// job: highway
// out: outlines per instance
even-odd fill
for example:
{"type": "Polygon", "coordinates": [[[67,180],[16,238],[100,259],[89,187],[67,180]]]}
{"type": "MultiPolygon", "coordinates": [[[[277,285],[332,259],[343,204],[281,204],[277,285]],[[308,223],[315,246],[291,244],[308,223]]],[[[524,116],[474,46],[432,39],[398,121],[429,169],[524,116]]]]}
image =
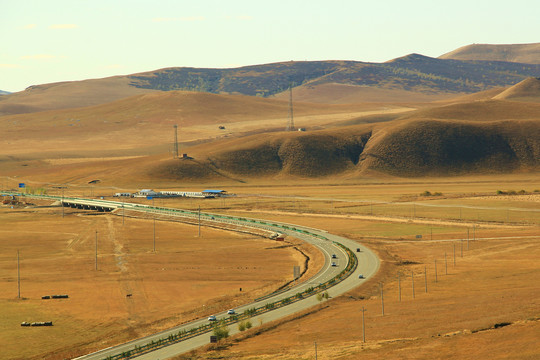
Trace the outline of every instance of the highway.
{"type": "MultiPolygon", "coordinates": [[[[376,255],[368,248],[352,240],[331,234],[323,230],[305,227],[299,225],[241,217],[226,216],[221,214],[199,213],[187,210],[164,208],[115,201],[31,195],[33,197],[56,201],[62,201],[65,206],[81,205],[95,210],[106,211],[122,209],[180,217],[199,218],[205,222],[222,223],[255,228],[281,233],[299,238],[317,247],[324,254],[325,262],[321,270],[309,280],[280,292],[275,293],[251,303],[235,308],[236,314],[243,314],[247,309],[264,308],[269,304],[275,304],[286,299],[294,298],[298,293],[309,292],[309,288],[313,288],[325,283],[329,285],[324,288],[330,297],[336,297],[360,285],[378,271],[380,264],[376,255]],[[356,257],[357,262],[351,259],[356,266],[351,268],[351,272],[345,279],[340,275],[349,263],[349,256],[356,257]],[[358,278],[362,273],[363,279],[358,278]]],[[[151,335],[76,358],[78,360],[119,359],[119,355],[154,342],[167,338],[182,331],[188,332],[192,329],[208,324],[209,320],[206,318],[177,326],[151,335]]],[[[181,341],[154,348],[150,351],[136,357],[138,359],[166,359],[189,351],[209,343],[210,331],[181,341]]],[[[300,300],[277,306],[270,311],[266,310],[250,319],[254,328],[262,323],[268,323],[307,309],[319,303],[316,296],[306,296],[300,300]]],[[[229,336],[240,332],[233,323],[229,327],[229,336]]],[[[230,318],[226,313],[214,314],[218,320],[230,318]]],[[[20,195],[11,193],[3,193],[7,195],[20,195]]]]}

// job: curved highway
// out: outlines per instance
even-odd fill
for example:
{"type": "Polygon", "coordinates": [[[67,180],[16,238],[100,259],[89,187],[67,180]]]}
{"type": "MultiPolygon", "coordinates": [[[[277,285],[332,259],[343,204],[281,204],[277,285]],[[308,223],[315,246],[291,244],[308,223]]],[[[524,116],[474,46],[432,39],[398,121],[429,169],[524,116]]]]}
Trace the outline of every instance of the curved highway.
{"type": "MultiPolygon", "coordinates": [[[[286,234],[303,240],[319,248],[324,255],[325,263],[321,270],[307,281],[279,292],[273,293],[254,302],[235,308],[236,314],[243,314],[246,310],[262,308],[271,304],[279,303],[283,305],[255,314],[251,321],[254,326],[282,318],[307,309],[319,303],[316,296],[306,296],[297,301],[285,302],[295,298],[299,293],[308,293],[315,287],[325,284],[324,288],[330,297],[336,297],[359,285],[378,271],[380,263],[376,255],[368,248],[352,240],[331,234],[323,230],[305,227],[299,225],[241,217],[234,217],[217,214],[201,213],[185,210],[155,207],[151,206],[113,201],[75,198],[62,198],[50,196],[36,196],[31,197],[60,201],[66,206],[78,205],[102,211],[109,211],[115,209],[123,209],[181,217],[200,218],[206,222],[226,223],[244,227],[253,227],[286,234]],[[356,259],[356,267],[351,267],[345,278],[339,278],[347,266],[356,259]]],[[[138,347],[144,347],[183,332],[187,333],[209,323],[206,318],[178,326],[158,333],[76,358],[82,360],[114,359],[127,358],[122,356],[138,347]]],[[[210,329],[198,335],[190,336],[183,340],[162,346],[152,347],[151,351],[138,355],[136,359],[166,359],[189,351],[209,343],[210,329]]],[[[231,318],[227,313],[215,314],[217,320],[231,318]]],[[[233,335],[239,331],[236,326],[229,326],[229,334],[233,335]]],[[[11,193],[5,195],[25,195],[11,193]]]]}

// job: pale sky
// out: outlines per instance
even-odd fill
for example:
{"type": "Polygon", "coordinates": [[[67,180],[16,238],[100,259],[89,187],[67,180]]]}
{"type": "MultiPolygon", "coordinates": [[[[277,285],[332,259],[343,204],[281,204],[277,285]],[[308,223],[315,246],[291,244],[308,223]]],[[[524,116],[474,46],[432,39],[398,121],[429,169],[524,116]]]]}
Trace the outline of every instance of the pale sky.
{"type": "Polygon", "coordinates": [[[0,0],[0,90],[13,92],[22,90],[31,85],[130,74],[168,67],[234,67],[292,60],[351,60],[371,62],[382,62],[412,53],[436,57],[462,46],[474,43],[509,44],[540,42],[540,0],[455,0],[442,2],[435,0],[335,0],[331,1],[307,0],[275,0],[271,1],[239,0],[0,0]]]}

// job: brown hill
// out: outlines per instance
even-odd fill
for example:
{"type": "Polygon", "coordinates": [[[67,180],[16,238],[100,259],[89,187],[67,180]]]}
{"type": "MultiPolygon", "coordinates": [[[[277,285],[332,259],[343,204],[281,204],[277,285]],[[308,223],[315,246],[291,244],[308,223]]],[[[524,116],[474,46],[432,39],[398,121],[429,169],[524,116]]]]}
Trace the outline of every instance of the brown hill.
{"type": "Polygon", "coordinates": [[[31,86],[24,91],[10,94],[0,97],[0,116],[4,115],[29,113],[57,109],[84,107],[97,105],[140,94],[156,92],[156,90],[136,88],[130,85],[130,78],[123,76],[118,76],[101,79],[55,83],[31,86]]]}
{"type": "Polygon", "coordinates": [[[296,177],[305,178],[329,177],[336,178],[354,178],[373,171],[402,176],[412,176],[494,171],[501,172],[540,168],[540,103],[492,100],[425,108],[399,115],[386,112],[389,105],[359,105],[295,104],[295,119],[311,125],[307,132],[283,132],[289,104],[285,101],[246,96],[185,92],[164,92],[141,95],[94,107],[0,117],[3,135],[0,141],[0,148],[6,149],[0,160],[0,169],[4,174],[37,176],[49,172],[70,173],[69,177],[110,179],[115,176],[173,182],[182,180],[207,181],[214,179],[244,181],[256,178],[296,177]],[[187,152],[192,159],[176,160],[169,154],[173,137],[173,124],[180,124],[181,152],[187,152]],[[219,129],[217,124],[225,124],[226,130],[219,129]]]}
{"type": "MultiPolygon", "coordinates": [[[[447,99],[455,97],[456,93],[447,93],[443,92],[437,93],[431,93],[401,89],[396,89],[382,88],[374,86],[363,86],[346,84],[328,83],[326,84],[308,84],[295,87],[293,91],[293,97],[295,101],[318,103],[343,104],[367,102],[376,103],[412,103],[429,102],[447,99]]],[[[286,100],[289,96],[289,92],[285,91],[273,96],[274,98],[286,100]]]]}
{"type": "Polygon", "coordinates": [[[495,100],[485,100],[483,101],[476,101],[468,103],[459,103],[442,106],[423,109],[403,115],[401,119],[444,119],[459,120],[482,121],[489,121],[514,119],[518,120],[523,119],[540,119],[540,104],[530,103],[516,103],[507,101],[495,100]]]}
{"type": "Polygon", "coordinates": [[[529,44],[508,44],[504,45],[482,44],[473,44],[462,47],[440,56],[439,59],[470,60],[499,61],[524,63],[533,64],[540,64],[540,43],[533,43],[529,44]]]}
{"type": "MultiPolygon", "coordinates": [[[[166,150],[173,140],[173,125],[179,125],[179,137],[181,142],[205,141],[222,137],[237,136],[247,132],[280,131],[286,127],[289,106],[287,101],[239,95],[218,95],[206,93],[171,91],[140,95],[93,107],[68,109],[26,114],[12,115],[0,117],[3,136],[0,140],[0,148],[5,149],[5,153],[16,154],[49,151],[77,152],[131,149],[146,153],[143,149],[160,145],[162,151],[166,150]]],[[[294,107],[295,121],[299,126],[312,128],[344,118],[349,120],[354,114],[378,110],[381,106],[368,104],[346,105],[309,104],[296,102],[294,107]]]]}
{"type": "Polygon", "coordinates": [[[529,78],[509,88],[497,95],[492,98],[496,99],[503,100],[522,101],[540,102],[540,78],[529,78]]]}
{"type": "Polygon", "coordinates": [[[224,140],[210,144],[200,145],[190,149],[190,154],[194,154],[195,160],[172,160],[163,162],[158,166],[151,170],[151,174],[156,177],[166,177],[170,179],[181,179],[205,175],[237,179],[243,179],[257,177],[291,176],[314,177],[334,175],[354,169],[358,161],[364,147],[370,136],[371,128],[363,126],[358,127],[317,131],[312,133],[292,132],[268,134],[259,134],[240,139],[224,140]]]}
{"type": "Polygon", "coordinates": [[[384,130],[384,135],[368,144],[361,157],[362,169],[370,169],[401,176],[412,176],[458,174],[480,172],[509,172],[519,169],[538,169],[540,156],[540,121],[536,120],[524,121],[470,122],[436,121],[421,120],[402,123],[393,128],[384,130]]]}
{"type": "Polygon", "coordinates": [[[218,141],[210,146],[202,145],[193,151],[197,158],[196,164],[192,161],[167,161],[152,169],[152,176],[174,180],[184,179],[196,167],[197,176],[209,175],[241,180],[257,177],[291,176],[308,178],[337,175],[351,177],[357,177],[368,171],[375,171],[398,176],[454,175],[472,172],[508,172],[525,169],[538,170],[540,155],[540,121],[534,120],[485,122],[443,121],[416,120],[395,122],[373,125],[361,125],[330,130],[323,130],[311,133],[285,133],[269,135],[254,135],[244,139],[218,141]]]}
{"type": "Polygon", "coordinates": [[[282,93],[291,86],[298,88],[298,99],[302,101],[331,103],[364,102],[421,102],[439,100],[461,94],[472,93],[497,87],[513,85],[528,77],[537,76],[540,68],[538,64],[524,64],[509,62],[468,61],[432,58],[418,54],[411,54],[382,63],[370,63],[354,61],[292,61],[224,69],[176,67],[123,76],[31,86],[24,91],[0,96],[0,115],[36,112],[47,110],[92,106],[139,94],[153,92],[182,91],[203,92],[217,94],[240,94],[254,96],[268,97],[282,93]]]}

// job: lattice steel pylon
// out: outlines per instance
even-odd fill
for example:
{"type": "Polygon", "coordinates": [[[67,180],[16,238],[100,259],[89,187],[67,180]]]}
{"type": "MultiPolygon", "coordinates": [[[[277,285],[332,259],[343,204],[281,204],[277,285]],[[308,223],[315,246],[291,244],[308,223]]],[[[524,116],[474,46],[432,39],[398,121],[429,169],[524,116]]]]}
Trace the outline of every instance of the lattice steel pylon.
{"type": "Polygon", "coordinates": [[[296,130],[294,125],[293,112],[292,93],[292,83],[289,88],[289,104],[288,121],[286,129],[286,131],[294,131],[296,130]]]}
{"type": "Polygon", "coordinates": [[[178,138],[177,131],[178,125],[175,124],[174,127],[174,146],[173,155],[175,159],[178,159],[179,157],[178,138]]]}

